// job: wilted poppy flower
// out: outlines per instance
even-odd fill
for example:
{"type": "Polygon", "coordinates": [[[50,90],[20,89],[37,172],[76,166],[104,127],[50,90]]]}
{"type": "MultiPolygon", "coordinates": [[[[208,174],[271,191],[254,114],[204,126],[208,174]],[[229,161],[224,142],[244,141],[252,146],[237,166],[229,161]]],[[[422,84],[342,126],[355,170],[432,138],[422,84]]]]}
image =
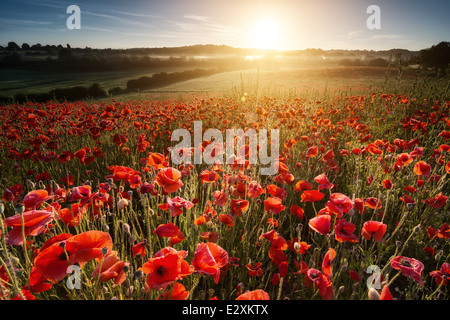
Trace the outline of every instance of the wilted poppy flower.
{"type": "Polygon", "coordinates": [[[413,170],[416,175],[421,176],[427,176],[430,174],[431,170],[431,166],[425,162],[423,161],[418,161],[415,165],[413,170]]]}
{"type": "Polygon", "coordinates": [[[269,197],[268,199],[264,201],[264,205],[265,211],[266,211],[273,214],[277,214],[285,209],[285,206],[282,205],[282,201],[280,198],[274,197],[269,197]]]}
{"type": "Polygon", "coordinates": [[[311,229],[323,235],[328,234],[330,230],[331,226],[331,216],[329,215],[321,215],[313,218],[309,220],[308,224],[311,229]]]}
{"type": "Polygon", "coordinates": [[[435,278],[436,283],[439,285],[445,286],[447,283],[447,281],[450,277],[450,264],[446,262],[444,263],[443,263],[440,270],[430,272],[429,275],[435,278]]]}
{"type": "Polygon", "coordinates": [[[335,232],[335,239],[340,242],[344,242],[346,241],[356,243],[354,242],[358,242],[358,238],[354,234],[355,229],[356,229],[355,225],[351,223],[346,221],[346,219],[340,219],[336,225],[334,230],[335,232]]]}
{"type": "Polygon", "coordinates": [[[240,295],[235,299],[237,300],[270,300],[268,293],[263,290],[259,289],[252,291],[248,291],[240,295]]]}
{"type": "Polygon", "coordinates": [[[370,240],[373,237],[375,241],[380,242],[382,240],[387,228],[387,225],[377,221],[368,221],[366,222],[365,222],[362,229],[361,234],[366,240],[370,240]]]}
{"type": "Polygon", "coordinates": [[[324,194],[316,190],[307,190],[303,192],[301,196],[301,201],[304,202],[314,202],[322,200],[324,196],[324,194]]]}
{"type": "Polygon", "coordinates": [[[169,167],[167,168],[161,169],[158,173],[155,180],[158,185],[163,188],[163,192],[166,194],[174,192],[183,186],[183,184],[181,180],[180,181],[181,175],[181,173],[176,169],[169,167]]]}
{"type": "Polygon", "coordinates": [[[14,228],[8,233],[7,239],[7,243],[11,245],[22,245],[24,240],[23,233],[26,239],[27,235],[36,236],[40,234],[45,230],[46,226],[49,222],[53,220],[54,216],[53,210],[33,210],[29,211],[9,217],[3,221],[5,226],[14,228]]]}
{"type": "Polygon", "coordinates": [[[423,263],[415,259],[402,256],[398,256],[391,259],[391,266],[395,269],[400,270],[404,276],[408,276],[412,277],[421,287],[423,284],[421,273],[423,271],[424,267],[423,263]]]}
{"type": "Polygon", "coordinates": [[[199,243],[194,254],[194,257],[191,263],[194,267],[196,271],[203,274],[210,275],[214,277],[214,283],[217,284],[220,278],[220,270],[225,267],[228,263],[228,254],[223,248],[216,244],[212,242],[206,243],[199,243]]]}
{"type": "Polygon", "coordinates": [[[166,210],[170,209],[171,213],[172,216],[175,217],[183,213],[183,207],[187,209],[191,209],[194,205],[193,203],[177,196],[172,199],[169,197],[167,197],[167,203],[165,204],[160,204],[158,208],[162,210],[166,210]]]}

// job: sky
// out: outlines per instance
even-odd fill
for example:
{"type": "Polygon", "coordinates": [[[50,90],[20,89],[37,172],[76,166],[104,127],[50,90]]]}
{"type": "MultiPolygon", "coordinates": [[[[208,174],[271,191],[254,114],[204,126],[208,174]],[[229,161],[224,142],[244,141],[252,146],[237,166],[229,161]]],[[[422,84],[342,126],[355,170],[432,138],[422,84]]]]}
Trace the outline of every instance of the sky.
{"type": "Polygon", "coordinates": [[[227,45],[233,47],[290,50],[301,50],[309,48],[334,49],[347,49],[386,50],[396,48],[418,50],[429,47],[442,41],[450,41],[450,0],[274,0],[270,1],[242,0],[102,0],[98,1],[80,0],[44,0],[40,1],[26,0],[2,0],[0,4],[0,45],[6,46],[9,41],[14,41],[20,46],[24,43],[32,44],[69,45],[73,47],[112,48],[172,47],[205,44],[227,45]],[[80,29],[69,29],[66,22],[74,12],[67,13],[67,9],[71,4],[80,7],[80,29]],[[372,4],[379,7],[379,14],[375,11],[367,11],[372,4]]]}

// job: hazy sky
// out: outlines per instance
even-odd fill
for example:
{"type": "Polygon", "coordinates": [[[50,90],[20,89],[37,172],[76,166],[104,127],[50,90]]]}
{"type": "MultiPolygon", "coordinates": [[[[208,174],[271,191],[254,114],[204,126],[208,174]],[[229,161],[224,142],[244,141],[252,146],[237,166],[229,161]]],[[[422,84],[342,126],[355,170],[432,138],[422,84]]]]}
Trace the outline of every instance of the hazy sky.
{"type": "Polygon", "coordinates": [[[450,0],[286,0],[267,1],[245,0],[164,0],[160,1],[128,0],[103,0],[99,1],[77,0],[62,1],[50,0],[37,1],[29,0],[0,0],[0,45],[6,46],[9,41],[14,41],[18,44],[69,44],[73,47],[112,48],[153,47],[168,47],[198,44],[215,44],[249,48],[253,47],[287,49],[321,48],[326,49],[367,49],[382,50],[394,48],[417,50],[428,47],[441,41],[450,41],[450,0]],[[80,30],[69,30],[65,24],[70,15],[65,11],[69,5],[77,5],[81,10],[80,30]],[[380,7],[380,29],[369,29],[366,23],[371,14],[366,11],[371,4],[380,7]]]}

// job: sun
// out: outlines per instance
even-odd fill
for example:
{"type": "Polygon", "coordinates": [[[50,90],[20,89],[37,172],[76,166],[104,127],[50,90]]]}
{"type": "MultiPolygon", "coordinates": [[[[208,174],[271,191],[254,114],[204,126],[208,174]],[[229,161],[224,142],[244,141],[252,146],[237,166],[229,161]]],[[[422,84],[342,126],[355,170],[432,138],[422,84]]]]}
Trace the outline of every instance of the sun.
{"type": "Polygon", "coordinates": [[[269,18],[265,18],[263,19],[259,19],[254,22],[253,27],[250,33],[250,40],[252,47],[259,49],[278,49],[281,41],[281,29],[280,24],[277,20],[269,18]]]}

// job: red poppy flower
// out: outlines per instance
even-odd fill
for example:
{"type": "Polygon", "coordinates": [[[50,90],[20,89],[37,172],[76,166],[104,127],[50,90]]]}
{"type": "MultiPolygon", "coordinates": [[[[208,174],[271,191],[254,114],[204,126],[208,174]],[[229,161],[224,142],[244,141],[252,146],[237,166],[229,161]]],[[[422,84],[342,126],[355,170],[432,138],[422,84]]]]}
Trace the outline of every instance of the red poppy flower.
{"type": "Polygon", "coordinates": [[[165,159],[163,154],[157,153],[149,153],[148,156],[146,164],[147,166],[152,167],[156,170],[166,167],[167,167],[168,163],[165,159]]]}
{"type": "Polygon", "coordinates": [[[335,249],[331,248],[326,252],[322,264],[322,270],[323,274],[329,278],[331,278],[332,272],[332,268],[331,264],[334,259],[336,255],[335,249]]]}
{"type": "Polygon", "coordinates": [[[380,209],[382,208],[382,204],[380,200],[377,198],[371,197],[364,199],[364,206],[368,207],[372,209],[380,209]]]}
{"type": "Polygon", "coordinates": [[[332,299],[333,291],[330,279],[323,274],[318,270],[310,268],[306,273],[307,277],[307,282],[316,287],[319,289],[319,293],[323,299],[328,300],[332,299]]]}
{"type": "Polygon", "coordinates": [[[149,289],[163,289],[177,280],[180,280],[193,272],[193,270],[184,259],[188,253],[184,251],[176,251],[175,249],[166,247],[157,252],[154,256],[145,263],[143,265],[141,269],[146,275],[147,273],[146,283],[149,289]]]}
{"type": "Polygon", "coordinates": [[[382,182],[383,187],[388,190],[392,188],[392,181],[389,179],[384,179],[382,182]]]}
{"type": "Polygon", "coordinates": [[[64,222],[68,227],[78,226],[80,223],[84,213],[86,212],[86,207],[83,207],[78,204],[80,203],[73,203],[70,208],[66,208],[62,209],[57,212],[58,218],[60,220],[64,222]]]}
{"type": "Polygon", "coordinates": [[[433,237],[443,238],[447,239],[450,238],[450,228],[449,224],[445,223],[443,223],[439,229],[439,230],[429,227],[427,230],[428,237],[431,239],[435,238],[433,237]]]}
{"type": "Polygon", "coordinates": [[[415,165],[413,170],[416,175],[421,176],[428,176],[431,172],[431,165],[430,165],[423,161],[418,161],[415,165]]]}
{"type": "Polygon", "coordinates": [[[304,210],[300,207],[296,205],[292,205],[290,208],[290,211],[292,215],[296,215],[300,220],[303,220],[304,214],[304,210]]]}
{"type": "Polygon", "coordinates": [[[351,199],[345,195],[340,193],[333,193],[332,195],[331,193],[329,200],[326,204],[325,206],[333,212],[335,213],[338,218],[342,217],[343,213],[348,213],[353,207],[353,203],[351,199]]]}
{"type": "Polygon", "coordinates": [[[334,184],[330,183],[328,178],[325,173],[322,173],[314,178],[315,179],[313,180],[319,184],[318,189],[319,191],[323,189],[332,189],[334,186],[334,184]]]}
{"type": "Polygon", "coordinates": [[[436,283],[439,285],[445,286],[447,283],[447,281],[450,277],[450,264],[446,262],[444,263],[443,263],[440,270],[430,272],[429,275],[435,278],[436,283]]]}
{"type": "Polygon", "coordinates": [[[285,206],[282,205],[282,201],[280,198],[274,197],[269,197],[268,199],[264,201],[264,205],[265,211],[266,211],[273,214],[277,214],[285,209],[285,206]]]}
{"type": "Polygon", "coordinates": [[[217,181],[219,177],[219,176],[215,171],[203,170],[205,171],[201,172],[200,177],[202,184],[207,183],[212,183],[217,181]]]}
{"type": "Polygon", "coordinates": [[[183,184],[181,180],[180,181],[181,175],[181,173],[176,169],[169,167],[167,168],[161,169],[158,173],[155,180],[158,185],[163,188],[163,192],[166,194],[174,192],[183,186],[183,184]]]}
{"type": "Polygon", "coordinates": [[[316,190],[307,190],[303,192],[301,196],[301,201],[304,202],[314,202],[322,200],[325,195],[322,193],[316,190]]]}
{"type": "Polygon", "coordinates": [[[235,299],[237,300],[270,300],[268,293],[263,290],[259,289],[252,291],[248,291],[240,295],[235,299]]]}
{"type": "Polygon", "coordinates": [[[246,266],[247,272],[251,277],[259,277],[263,275],[263,271],[261,267],[262,266],[262,262],[258,262],[252,265],[249,262],[246,266]]]}
{"type": "Polygon", "coordinates": [[[228,201],[228,197],[226,193],[222,191],[217,190],[213,192],[214,202],[215,205],[222,206],[228,201]]]}
{"type": "Polygon", "coordinates": [[[422,202],[435,209],[439,209],[443,207],[447,202],[448,198],[448,196],[446,196],[442,195],[442,192],[441,192],[433,198],[429,198],[425,200],[422,200],[422,202]]]}
{"type": "Polygon", "coordinates": [[[353,243],[358,242],[358,238],[354,234],[355,229],[356,229],[355,225],[351,223],[346,221],[346,219],[340,219],[336,225],[334,230],[335,232],[335,239],[340,242],[344,242],[346,241],[351,242],[353,243]]]}
{"type": "Polygon", "coordinates": [[[380,300],[394,300],[394,298],[392,296],[388,286],[386,285],[384,285],[380,294],[380,300]]]}
{"type": "Polygon", "coordinates": [[[135,257],[139,255],[139,257],[144,257],[146,254],[145,247],[147,243],[148,242],[144,240],[144,241],[138,243],[133,246],[132,251],[133,257],[135,257]]]}
{"type": "Polygon", "coordinates": [[[46,201],[53,198],[53,196],[49,196],[47,191],[42,189],[40,190],[34,190],[25,195],[24,199],[22,201],[25,207],[25,210],[34,210],[38,208],[46,201]]]}
{"type": "Polygon", "coordinates": [[[172,199],[169,197],[167,197],[167,203],[165,204],[160,204],[158,208],[162,210],[166,210],[170,209],[171,213],[172,216],[175,217],[183,213],[183,207],[187,209],[191,209],[194,205],[193,203],[187,200],[181,198],[177,196],[172,199]]]}
{"type": "Polygon", "coordinates": [[[9,217],[3,221],[6,227],[12,227],[13,229],[9,231],[7,238],[7,243],[11,245],[22,245],[24,240],[23,236],[23,232],[26,239],[27,235],[36,236],[42,233],[45,229],[47,224],[53,220],[54,216],[53,210],[33,210],[29,211],[9,217]]]}
{"type": "Polygon", "coordinates": [[[382,240],[387,228],[387,225],[377,221],[368,221],[364,223],[361,233],[363,237],[367,240],[369,240],[373,237],[375,241],[380,242],[382,240]]]}
{"type": "Polygon", "coordinates": [[[17,202],[15,201],[19,201],[20,197],[19,194],[22,194],[23,192],[23,188],[21,184],[17,184],[13,186],[5,189],[2,196],[2,200],[7,202],[12,201],[17,202]]]}
{"type": "Polygon", "coordinates": [[[306,190],[310,190],[314,187],[312,183],[308,182],[309,181],[300,180],[295,184],[294,189],[296,191],[302,192],[306,190]]]}
{"type": "Polygon", "coordinates": [[[349,273],[350,277],[356,282],[359,282],[359,276],[357,272],[353,270],[350,270],[349,273]]]}
{"type": "Polygon", "coordinates": [[[168,290],[159,296],[158,296],[157,300],[186,300],[190,292],[185,290],[187,289],[180,283],[176,282],[171,289],[168,290]]]}
{"type": "Polygon", "coordinates": [[[87,231],[74,236],[70,236],[66,234],[64,236],[53,239],[47,247],[46,243],[34,260],[34,264],[38,272],[47,279],[58,281],[62,280],[67,274],[67,266],[77,263],[81,266],[86,262],[95,259],[99,261],[103,256],[106,247],[106,254],[112,250],[112,240],[109,234],[101,231],[87,231]]]}
{"type": "Polygon", "coordinates": [[[93,279],[98,277],[100,281],[105,282],[113,279],[114,284],[119,285],[125,281],[126,277],[125,273],[124,268],[130,265],[128,262],[120,261],[114,253],[112,253],[105,257],[96,267],[92,273],[93,279]]]}
{"type": "Polygon", "coordinates": [[[234,225],[234,217],[230,214],[220,214],[219,217],[218,217],[221,222],[231,227],[234,225]]]}
{"type": "Polygon", "coordinates": [[[313,146],[309,148],[306,152],[306,157],[311,158],[313,158],[317,156],[318,154],[318,148],[317,146],[313,146]]]}
{"type": "Polygon", "coordinates": [[[64,177],[59,180],[68,186],[70,186],[74,184],[74,176],[70,174],[65,177],[64,177]]]}
{"type": "Polygon", "coordinates": [[[331,216],[329,215],[319,215],[321,216],[316,216],[316,217],[309,220],[308,224],[311,229],[323,235],[328,234],[330,230],[331,226],[331,216]]]}
{"type": "Polygon", "coordinates": [[[398,164],[402,167],[403,167],[409,164],[413,161],[413,157],[410,154],[406,153],[402,153],[397,156],[397,164],[398,164]]]}
{"type": "Polygon", "coordinates": [[[230,205],[231,210],[231,214],[232,214],[237,217],[248,210],[249,206],[249,201],[241,199],[232,199],[230,205]]]}
{"type": "Polygon", "coordinates": [[[423,284],[421,275],[422,270],[423,272],[424,267],[423,263],[415,259],[402,256],[398,256],[391,259],[391,265],[394,269],[401,270],[403,275],[412,277],[421,287],[423,284]]]}
{"type": "Polygon", "coordinates": [[[168,223],[166,224],[161,224],[152,232],[155,234],[161,237],[168,237],[168,238],[176,236],[180,231],[179,228],[172,223],[168,223]]]}
{"type": "Polygon", "coordinates": [[[36,267],[34,266],[33,266],[30,271],[29,283],[26,289],[30,290],[30,291],[38,293],[39,292],[43,292],[48,290],[52,288],[53,284],[52,283],[47,281],[47,279],[38,272],[36,267]]]}
{"type": "Polygon", "coordinates": [[[84,186],[80,186],[72,188],[72,191],[69,197],[69,201],[71,202],[81,200],[80,205],[83,205],[87,203],[91,194],[91,186],[87,185],[82,185],[84,186]]]}
{"type": "Polygon", "coordinates": [[[274,197],[281,198],[279,199],[285,200],[287,195],[287,194],[286,190],[282,188],[272,184],[271,184],[266,187],[266,188],[269,193],[274,197]]]}
{"type": "Polygon", "coordinates": [[[216,244],[212,242],[206,243],[199,243],[194,254],[194,257],[191,263],[194,267],[196,271],[203,274],[210,275],[214,277],[214,283],[217,284],[220,278],[220,270],[225,267],[228,263],[228,254],[223,248],[216,244]]]}
{"type": "Polygon", "coordinates": [[[248,189],[247,196],[251,198],[256,198],[260,195],[265,192],[261,185],[255,181],[251,181],[248,185],[247,187],[248,189]]]}

